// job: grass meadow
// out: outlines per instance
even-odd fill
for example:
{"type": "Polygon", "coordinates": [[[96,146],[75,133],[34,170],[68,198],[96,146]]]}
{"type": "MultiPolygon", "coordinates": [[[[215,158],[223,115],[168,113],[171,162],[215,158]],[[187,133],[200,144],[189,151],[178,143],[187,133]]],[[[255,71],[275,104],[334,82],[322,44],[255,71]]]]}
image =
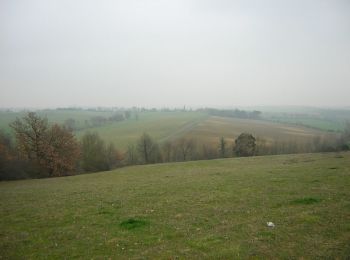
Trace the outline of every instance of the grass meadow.
{"type": "Polygon", "coordinates": [[[0,258],[7,259],[87,258],[100,259],[228,259],[265,258],[348,259],[350,251],[350,153],[326,153],[253,157],[126,167],[112,171],[68,177],[6,182],[0,182],[0,258]],[[275,224],[275,228],[266,227],[269,220],[275,224]]]}

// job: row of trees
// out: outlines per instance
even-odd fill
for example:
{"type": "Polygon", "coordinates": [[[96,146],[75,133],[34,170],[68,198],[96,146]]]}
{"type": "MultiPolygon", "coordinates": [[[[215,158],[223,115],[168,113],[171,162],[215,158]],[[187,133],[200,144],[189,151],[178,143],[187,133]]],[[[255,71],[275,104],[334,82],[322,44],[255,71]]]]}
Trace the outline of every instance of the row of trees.
{"type": "Polygon", "coordinates": [[[255,111],[248,111],[236,109],[221,109],[208,108],[201,110],[211,115],[225,117],[239,118],[246,119],[260,119],[262,114],[262,113],[263,112],[254,110],[255,111]]]}
{"type": "Polygon", "coordinates": [[[125,157],[126,164],[141,164],[165,162],[171,162],[193,160],[203,160],[221,158],[268,155],[317,152],[331,152],[345,150],[350,150],[350,123],[348,126],[341,137],[337,139],[331,138],[325,138],[315,137],[313,141],[306,143],[290,140],[286,141],[272,140],[268,140],[261,138],[255,138],[251,133],[243,133],[234,140],[222,137],[218,139],[217,143],[206,143],[190,138],[181,138],[176,140],[163,142],[159,144],[146,133],[143,134],[136,143],[129,145],[125,157]]]}
{"type": "Polygon", "coordinates": [[[86,172],[92,172],[108,170],[125,165],[144,164],[166,162],[195,160],[260,155],[343,150],[350,150],[350,124],[348,124],[342,136],[335,141],[317,138],[310,144],[303,144],[295,142],[290,142],[267,141],[260,138],[255,138],[252,134],[243,133],[234,140],[222,137],[218,139],[217,143],[206,143],[190,138],[180,138],[175,140],[158,143],[149,135],[145,133],[133,144],[129,145],[125,153],[118,151],[112,143],[106,144],[97,133],[85,133],[79,142],[69,128],[55,124],[51,125],[45,118],[40,118],[34,113],[28,113],[24,118],[15,120],[10,126],[14,131],[16,139],[15,144],[10,136],[0,132],[0,179],[40,178],[47,177],[62,176],[86,172]]]}
{"type": "Polygon", "coordinates": [[[256,139],[250,133],[243,133],[235,140],[234,145],[229,145],[225,138],[221,137],[216,145],[210,144],[206,144],[195,141],[193,138],[181,138],[171,141],[167,141],[161,144],[159,144],[146,133],[144,133],[135,144],[129,144],[125,157],[127,164],[143,164],[165,162],[182,161],[195,160],[208,159],[223,158],[235,156],[250,156],[255,155],[256,147],[256,139]]]}
{"type": "MultiPolygon", "coordinates": [[[[128,110],[124,111],[121,111],[113,113],[112,115],[108,117],[100,116],[94,116],[87,120],[85,120],[83,124],[80,122],[72,118],[70,118],[64,121],[63,125],[69,129],[74,131],[76,130],[80,130],[88,128],[97,127],[98,127],[114,122],[118,122],[130,119],[132,116],[132,112],[128,110]]],[[[138,115],[136,111],[133,116],[136,120],[138,119],[138,115]]]]}
{"type": "MultiPolygon", "coordinates": [[[[10,125],[15,132],[16,144],[13,143],[11,137],[0,132],[0,179],[38,178],[63,176],[86,172],[92,172],[108,170],[125,165],[144,164],[177,161],[182,161],[204,159],[210,159],[230,156],[227,150],[225,138],[221,138],[221,146],[219,150],[209,145],[202,144],[201,146],[191,138],[181,138],[172,142],[168,141],[160,145],[146,133],[141,136],[135,145],[129,145],[125,155],[118,151],[112,143],[106,144],[97,133],[86,132],[79,142],[70,129],[56,124],[50,125],[47,119],[38,117],[35,113],[29,113],[23,118],[17,120],[10,125]]],[[[248,134],[242,134],[236,141],[235,155],[244,156],[254,155],[255,149],[255,138],[248,134]]]]}

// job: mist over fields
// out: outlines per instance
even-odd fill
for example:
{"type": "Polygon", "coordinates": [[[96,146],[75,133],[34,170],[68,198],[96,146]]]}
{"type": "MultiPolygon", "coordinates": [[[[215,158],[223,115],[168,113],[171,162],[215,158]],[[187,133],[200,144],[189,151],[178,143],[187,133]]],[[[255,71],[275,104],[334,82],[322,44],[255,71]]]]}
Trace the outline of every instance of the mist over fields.
{"type": "Polygon", "coordinates": [[[208,106],[223,107],[268,105],[349,106],[350,84],[350,5],[348,1],[340,0],[278,1],[274,0],[262,1],[199,1],[195,0],[185,1],[82,1],[48,1],[40,0],[28,1],[15,0],[0,2],[0,91],[0,107],[31,107],[110,106],[181,107],[185,105],[196,107],[208,106]]]}

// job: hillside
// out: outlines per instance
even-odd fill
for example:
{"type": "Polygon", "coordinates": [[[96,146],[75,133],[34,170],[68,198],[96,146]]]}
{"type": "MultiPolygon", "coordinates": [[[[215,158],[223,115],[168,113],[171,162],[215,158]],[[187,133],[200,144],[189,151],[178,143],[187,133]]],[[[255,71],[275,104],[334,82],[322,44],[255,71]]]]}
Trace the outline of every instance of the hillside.
{"type": "Polygon", "coordinates": [[[280,258],[347,258],[350,254],[350,153],[329,153],[255,157],[127,167],[113,171],[69,177],[7,182],[0,183],[0,258],[10,259],[67,258],[160,258],[164,259],[185,258],[214,258],[235,259],[251,257],[280,258]],[[276,228],[270,228],[266,226],[267,221],[275,222],[276,228]]]}

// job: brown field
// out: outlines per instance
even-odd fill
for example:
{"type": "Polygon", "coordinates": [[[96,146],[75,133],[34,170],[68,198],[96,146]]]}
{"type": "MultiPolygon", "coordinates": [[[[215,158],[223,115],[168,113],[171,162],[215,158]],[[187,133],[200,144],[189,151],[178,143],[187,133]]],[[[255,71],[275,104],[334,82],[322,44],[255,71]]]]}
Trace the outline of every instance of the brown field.
{"type": "Polygon", "coordinates": [[[234,140],[237,136],[243,132],[247,132],[251,133],[256,137],[265,139],[268,143],[273,141],[290,142],[300,143],[304,144],[313,142],[314,138],[318,136],[322,139],[326,138],[330,139],[334,139],[337,135],[333,133],[329,133],[322,131],[304,127],[258,120],[219,117],[215,116],[211,116],[197,124],[196,126],[185,133],[184,136],[208,143],[217,143],[219,138],[222,136],[226,138],[226,140],[230,142],[234,140]]]}

